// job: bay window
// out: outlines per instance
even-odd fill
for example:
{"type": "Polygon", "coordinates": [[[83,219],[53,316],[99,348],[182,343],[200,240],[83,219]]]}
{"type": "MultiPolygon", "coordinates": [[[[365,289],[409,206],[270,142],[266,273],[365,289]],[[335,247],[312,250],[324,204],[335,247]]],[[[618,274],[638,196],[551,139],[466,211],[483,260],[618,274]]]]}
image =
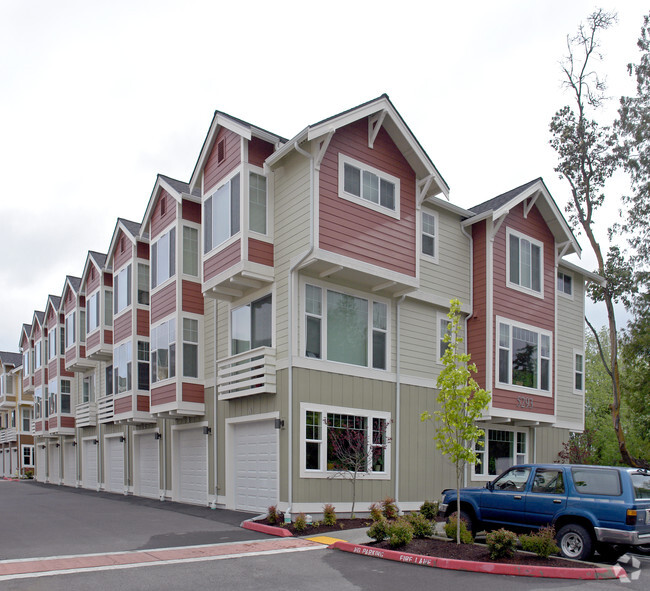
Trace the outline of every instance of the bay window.
{"type": "Polygon", "coordinates": [[[40,369],[42,364],[41,356],[42,352],[42,341],[40,340],[35,343],[35,354],[34,365],[35,369],[40,369]]]}
{"type": "Polygon", "coordinates": [[[89,334],[98,328],[100,323],[100,310],[99,291],[96,291],[87,298],[86,305],[86,333],[89,334]]]}
{"type": "Polygon", "coordinates": [[[151,330],[151,382],[153,383],[170,378],[175,377],[176,361],[176,341],[175,320],[172,319],[159,325],[151,330]]]}
{"type": "Polygon", "coordinates": [[[199,266],[199,247],[198,243],[199,239],[198,229],[187,226],[183,226],[183,273],[192,276],[198,276],[199,266]]]}
{"type": "Polygon", "coordinates": [[[30,367],[30,357],[29,350],[27,350],[23,352],[23,376],[26,377],[31,374],[30,367]]]}
{"type": "Polygon", "coordinates": [[[127,307],[131,305],[131,280],[131,273],[132,265],[129,264],[117,273],[114,277],[114,314],[118,314],[127,307]]]}
{"type": "Polygon", "coordinates": [[[249,229],[260,234],[267,234],[267,183],[266,178],[262,175],[251,172],[249,178],[249,229]]]}
{"type": "Polygon", "coordinates": [[[507,228],[507,268],[508,286],[539,296],[543,296],[543,244],[538,241],[507,228]]]}
{"type": "Polygon", "coordinates": [[[497,372],[498,384],[520,388],[532,389],[542,394],[550,394],[551,376],[551,333],[537,328],[508,320],[497,318],[497,331],[498,367],[497,372]]]}
{"type": "Polygon", "coordinates": [[[486,429],[486,433],[476,444],[475,450],[478,460],[474,467],[474,475],[480,477],[494,477],[514,465],[527,462],[527,433],[523,431],[516,431],[493,429],[486,429]]]}
{"type": "Polygon", "coordinates": [[[263,346],[272,347],[272,295],[267,296],[235,309],[231,313],[231,354],[233,355],[263,346]]]}
{"type": "Polygon", "coordinates": [[[339,153],[339,197],[358,203],[358,204],[395,217],[399,217],[399,207],[400,179],[339,153]]]}
{"type": "Polygon", "coordinates": [[[60,412],[68,414],[71,412],[71,384],[70,380],[66,380],[62,379],[61,382],[60,405],[60,412]]]}
{"type": "Polygon", "coordinates": [[[53,415],[57,413],[57,405],[58,383],[56,379],[50,381],[48,385],[49,392],[48,396],[49,410],[49,415],[53,415]]]}
{"type": "Polygon", "coordinates": [[[168,280],[171,277],[175,275],[175,256],[176,251],[175,246],[176,229],[173,228],[164,234],[155,242],[151,245],[151,285],[152,289],[168,280]]]}
{"type": "Polygon", "coordinates": [[[35,418],[37,419],[41,418],[43,414],[42,397],[42,386],[36,386],[34,392],[34,406],[35,418]]]}
{"type": "Polygon", "coordinates": [[[115,348],[113,356],[113,371],[114,377],[113,381],[114,393],[119,394],[130,391],[132,387],[132,342],[127,342],[115,348]]]}
{"type": "Polygon", "coordinates": [[[70,347],[75,344],[75,337],[76,339],[75,330],[75,312],[74,312],[65,317],[65,347],[66,349],[70,347]]]}
{"type": "Polygon", "coordinates": [[[204,254],[209,252],[236,234],[240,231],[240,176],[237,174],[214,191],[205,201],[203,207],[204,245],[204,254]]]}

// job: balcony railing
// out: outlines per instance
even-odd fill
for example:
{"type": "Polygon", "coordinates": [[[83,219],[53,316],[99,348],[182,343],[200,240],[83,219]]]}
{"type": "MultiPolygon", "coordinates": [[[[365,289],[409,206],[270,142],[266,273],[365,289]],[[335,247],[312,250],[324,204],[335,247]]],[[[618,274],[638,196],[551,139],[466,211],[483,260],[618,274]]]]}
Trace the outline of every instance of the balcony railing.
{"type": "Polygon", "coordinates": [[[114,402],[112,394],[111,396],[106,396],[98,399],[97,405],[98,403],[97,411],[98,419],[100,423],[108,423],[113,422],[114,412],[114,402]]]}
{"type": "Polygon", "coordinates": [[[8,443],[13,442],[17,440],[17,433],[16,428],[7,428],[0,430],[0,443],[8,443]]]}
{"type": "Polygon", "coordinates": [[[267,347],[262,347],[229,357],[218,361],[218,398],[224,400],[264,393],[276,393],[276,364],[275,349],[267,347]]]}
{"type": "Polygon", "coordinates": [[[81,427],[96,426],[97,422],[97,406],[95,402],[88,402],[77,405],[76,410],[76,426],[81,427]]]}

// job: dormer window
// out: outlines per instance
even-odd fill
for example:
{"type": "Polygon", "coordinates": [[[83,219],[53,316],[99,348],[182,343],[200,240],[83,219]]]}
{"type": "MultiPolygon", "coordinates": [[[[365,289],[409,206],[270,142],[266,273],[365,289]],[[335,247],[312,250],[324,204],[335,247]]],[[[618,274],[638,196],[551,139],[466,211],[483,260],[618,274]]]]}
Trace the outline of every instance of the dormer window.
{"type": "Polygon", "coordinates": [[[220,140],[217,144],[217,164],[221,164],[225,159],[225,152],[226,154],[225,145],[225,138],[220,140]]]}
{"type": "Polygon", "coordinates": [[[339,153],[339,196],[393,217],[399,218],[400,179],[347,156],[339,153]]]}

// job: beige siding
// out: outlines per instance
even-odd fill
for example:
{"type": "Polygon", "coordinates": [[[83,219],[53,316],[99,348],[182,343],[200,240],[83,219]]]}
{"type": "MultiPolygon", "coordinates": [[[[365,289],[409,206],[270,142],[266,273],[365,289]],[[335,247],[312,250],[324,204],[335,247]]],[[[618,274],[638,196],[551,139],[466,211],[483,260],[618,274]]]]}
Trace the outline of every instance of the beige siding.
{"type": "Polygon", "coordinates": [[[412,376],[428,379],[436,379],[441,367],[436,361],[436,348],[437,340],[436,327],[437,309],[429,304],[407,299],[401,305],[400,315],[401,349],[401,373],[403,377],[412,376]]]}
{"type": "Polygon", "coordinates": [[[206,381],[214,378],[214,372],[215,366],[214,362],[216,358],[215,345],[215,309],[216,301],[208,298],[204,298],[204,376],[206,381]]]}
{"type": "MultiPolygon", "coordinates": [[[[536,456],[533,460],[538,463],[552,463],[556,462],[558,458],[558,454],[561,450],[563,445],[569,438],[570,431],[566,429],[548,427],[546,428],[536,428],[535,433],[536,439],[534,447],[536,456]]],[[[532,449],[529,453],[529,457],[532,457],[532,449]]]]}

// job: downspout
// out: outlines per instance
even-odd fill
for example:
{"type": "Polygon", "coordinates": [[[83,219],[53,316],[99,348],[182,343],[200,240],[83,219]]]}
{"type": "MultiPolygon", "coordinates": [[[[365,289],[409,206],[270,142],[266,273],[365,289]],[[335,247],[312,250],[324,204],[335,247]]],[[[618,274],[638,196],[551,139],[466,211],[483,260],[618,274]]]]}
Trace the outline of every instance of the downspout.
{"type": "Polygon", "coordinates": [[[216,509],[218,497],[218,459],[217,455],[218,449],[217,441],[218,437],[217,420],[217,413],[218,393],[217,384],[218,368],[217,364],[218,354],[218,302],[215,298],[214,303],[214,366],[213,370],[214,376],[214,402],[213,421],[214,473],[214,493],[215,497],[213,502],[210,506],[211,509],[216,509]]]}
{"type": "MultiPolygon", "coordinates": [[[[400,418],[401,396],[401,346],[400,342],[401,330],[401,306],[407,295],[402,295],[396,302],[396,388],[395,436],[395,444],[394,448],[395,454],[395,501],[399,509],[399,488],[400,466],[399,451],[400,453],[400,418]]],[[[400,508],[399,513],[403,513],[400,508]]]]}
{"type": "Polygon", "coordinates": [[[166,485],[167,477],[166,462],[167,458],[166,447],[167,432],[166,427],[166,422],[163,418],[162,423],[162,451],[163,459],[162,463],[163,473],[163,484],[160,496],[160,501],[165,501],[166,485]]]}
{"type": "MultiPolygon", "coordinates": [[[[469,292],[470,296],[469,309],[469,315],[465,317],[464,323],[465,341],[465,353],[468,354],[468,322],[473,316],[473,299],[474,295],[473,286],[473,239],[471,234],[467,231],[466,227],[461,224],[461,231],[467,238],[469,242],[470,263],[469,274],[469,292]]],[[[468,466],[465,462],[464,473],[464,486],[467,487],[469,478],[468,475],[468,466]]]]}
{"type": "Polygon", "coordinates": [[[315,198],[314,175],[314,158],[310,153],[300,148],[296,140],[294,147],[297,152],[310,160],[310,238],[308,250],[300,256],[296,262],[289,267],[288,278],[289,283],[288,290],[288,399],[287,426],[289,438],[287,461],[288,465],[288,506],[285,513],[290,517],[293,500],[293,308],[294,276],[297,269],[313,252],[315,237],[314,220],[315,198]]]}

